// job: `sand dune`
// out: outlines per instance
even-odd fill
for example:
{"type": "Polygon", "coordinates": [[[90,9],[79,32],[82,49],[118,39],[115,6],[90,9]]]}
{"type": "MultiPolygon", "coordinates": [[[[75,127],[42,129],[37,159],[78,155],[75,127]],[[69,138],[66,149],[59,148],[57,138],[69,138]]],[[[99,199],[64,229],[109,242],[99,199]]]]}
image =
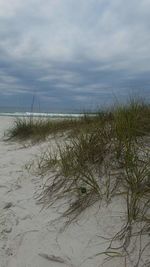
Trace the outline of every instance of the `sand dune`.
{"type": "Polygon", "coordinates": [[[125,216],[124,201],[115,199],[110,205],[96,203],[93,207],[88,209],[79,217],[78,221],[73,223],[63,231],[61,231],[64,222],[60,220],[56,222],[53,220],[59,216],[58,211],[52,207],[48,209],[42,209],[41,205],[37,204],[36,193],[42,184],[41,178],[26,171],[24,167],[27,162],[33,159],[46,144],[39,145],[35,145],[31,147],[25,148],[18,144],[3,140],[4,131],[11,125],[13,118],[5,117],[1,117],[0,132],[1,136],[0,143],[0,166],[1,170],[0,175],[0,267],[53,267],[96,267],[100,266],[113,267],[134,266],[135,255],[125,262],[125,258],[116,258],[110,261],[105,261],[106,255],[100,254],[96,256],[95,255],[105,251],[109,244],[108,240],[101,237],[111,237],[120,229],[124,222],[125,216]]]}

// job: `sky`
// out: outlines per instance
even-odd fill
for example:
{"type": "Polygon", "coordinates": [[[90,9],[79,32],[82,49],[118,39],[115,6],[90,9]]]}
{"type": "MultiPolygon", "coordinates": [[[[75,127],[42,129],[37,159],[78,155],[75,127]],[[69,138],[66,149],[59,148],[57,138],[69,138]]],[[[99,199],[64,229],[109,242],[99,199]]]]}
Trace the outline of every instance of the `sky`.
{"type": "Polygon", "coordinates": [[[0,0],[0,107],[31,107],[34,97],[34,105],[42,110],[58,111],[69,110],[91,109],[100,106],[106,106],[119,99],[123,101],[132,95],[145,98],[150,102],[150,0],[76,0],[0,0]]]}

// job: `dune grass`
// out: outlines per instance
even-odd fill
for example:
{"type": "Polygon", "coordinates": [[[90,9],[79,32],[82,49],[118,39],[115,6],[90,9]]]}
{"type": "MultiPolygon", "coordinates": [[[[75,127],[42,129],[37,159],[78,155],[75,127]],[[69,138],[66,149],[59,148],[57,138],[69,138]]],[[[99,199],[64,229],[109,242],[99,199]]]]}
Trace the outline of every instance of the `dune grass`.
{"type": "MultiPolygon", "coordinates": [[[[126,106],[119,106],[110,112],[102,113],[97,113],[95,117],[85,117],[80,125],[78,132],[74,131],[70,137],[69,142],[63,144],[63,146],[58,146],[58,150],[54,157],[50,152],[44,162],[50,170],[53,166],[56,172],[53,176],[49,178],[39,198],[45,205],[51,205],[62,198],[69,198],[68,207],[63,215],[69,217],[69,223],[76,218],[85,209],[99,200],[106,200],[107,204],[114,197],[118,195],[124,197],[126,201],[126,224],[112,239],[108,248],[108,251],[113,248],[113,245],[118,239],[121,244],[118,248],[122,247],[125,256],[130,244],[130,240],[134,234],[134,226],[138,224],[138,231],[137,235],[149,235],[150,223],[150,130],[150,106],[140,102],[133,101],[126,106]]],[[[42,171],[42,163],[40,168],[42,171]]]]}
{"type": "Polygon", "coordinates": [[[34,142],[34,143],[37,142],[45,140],[48,135],[53,134],[54,134],[66,131],[70,129],[74,129],[76,126],[76,121],[75,119],[71,119],[55,120],[51,120],[47,118],[37,118],[30,117],[26,118],[18,118],[14,121],[14,125],[8,130],[7,135],[10,140],[30,140],[34,142]]]}
{"type": "Polygon", "coordinates": [[[108,187],[108,179],[105,178],[107,182],[102,180],[101,176],[103,177],[107,169],[107,176],[112,183],[111,172],[118,171],[119,175],[123,176],[123,182],[132,189],[134,186],[139,188],[144,179],[140,176],[145,175],[144,180],[146,176],[145,171],[142,167],[147,169],[147,161],[149,158],[149,150],[147,153],[146,160],[140,159],[140,154],[145,154],[144,140],[150,133],[150,106],[140,102],[133,101],[126,106],[119,106],[110,112],[99,112],[92,117],[87,115],[78,119],[67,119],[58,121],[42,120],[27,120],[21,119],[17,120],[15,125],[10,131],[10,138],[22,138],[24,139],[33,138],[37,139],[37,135],[40,139],[43,133],[44,138],[50,134],[69,131],[69,142],[64,143],[63,146],[58,146],[57,152],[54,156],[50,149],[41,156],[39,167],[42,171],[47,170],[54,166],[56,167],[57,171],[56,180],[50,188],[46,189],[51,191],[50,195],[52,196],[52,190],[59,195],[59,188],[61,191],[64,196],[63,185],[66,189],[68,184],[68,190],[72,190],[82,193],[80,188],[84,188],[84,193],[89,191],[90,189],[100,196],[101,194],[103,195],[100,182],[107,184],[105,187],[108,187]],[[61,181],[61,187],[58,188],[59,178],[61,181]],[[126,176],[122,174],[126,172],[126,176]],[[57,185],[57,189],[55,188],[55,184],[57,185]]]}
{"type": "Polygon", "coordinates": [[[138,235],[144,234],[149,235],[150,223],[150,105],[137,101],[132,100],[128,105],[121,105],[116,107],[110,111],[98,112],[93,116],[87,115],[78,119],[67,119],[58,121],[40,120],[17,120],[14,126],[9,132],[10,138],[39,140],[44,139],[50,134],[64,132],[68,132],[68,140],[62,144],[57,146],[57,152],[53,153],[50,148],[39,158],[38,167],[42,175],[53,168],[52,176],[50,176],[43,188],[42,192],[39,196],[39,201],[48,206],[63,198],[68,198],[68,206],[63,215],[68,217],[70,222],[76,218],[85,209],[99,200],[105,200],[108,204],[114,196],[120,195],[124,197],[126,201],[126,224],[124,228],[119,231],[111,241],[108,250],[112,249],[114,240],[119,239],[125,252],[130,244],[130,240],[133,234],[133,229],[135,224],[140,224],[138,235]]]}

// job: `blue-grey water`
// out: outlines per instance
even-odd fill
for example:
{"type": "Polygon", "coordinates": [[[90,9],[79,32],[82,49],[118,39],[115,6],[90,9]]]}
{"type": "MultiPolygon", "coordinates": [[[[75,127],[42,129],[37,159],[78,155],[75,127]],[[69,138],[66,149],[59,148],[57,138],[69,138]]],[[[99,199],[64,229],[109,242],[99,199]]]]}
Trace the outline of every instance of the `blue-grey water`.
{"type": "Polygon", "coordinates": [[[85,114],[79,113],[43,113],[27,112],[14,112],[14,113],[9,112],[3,113],[4,112],[0,113],[0,116],[4,116],[19,117],[32,117],[30,116],[39,117],[48,117],[55,118],[70,117],[80,117],[84,115],[85,114]]]}
{"type": "Polygon", "coordinates": [[[19,117],[28,117],[32,116],[37,117],[47,117],[54,118],[71,117],[78,117],[83,116],[83,113],[75,112],[48,112],[30,111],[26,111],[26,109],[25,108],[9,107],[0,107],[0,116],[4,116],[19,117]]]}

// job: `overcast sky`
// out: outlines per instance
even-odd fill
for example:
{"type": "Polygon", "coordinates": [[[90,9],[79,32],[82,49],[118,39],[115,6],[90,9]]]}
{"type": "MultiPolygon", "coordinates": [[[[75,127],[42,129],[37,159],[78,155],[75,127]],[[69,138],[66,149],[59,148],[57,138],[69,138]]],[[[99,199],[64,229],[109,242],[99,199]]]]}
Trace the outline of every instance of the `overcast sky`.
{"type": "Polygon", "coordinates": [[[43,108],[49,108],[53,110],[92,108],[94,106],[103,105],[107,105],[115,98],[125,99],[125,96],[134,94],[145,97],[150,100],[150,0],[65,0],[0,0],[0,106],[30,106],[34,94],[37,103],[43,108]]]}

